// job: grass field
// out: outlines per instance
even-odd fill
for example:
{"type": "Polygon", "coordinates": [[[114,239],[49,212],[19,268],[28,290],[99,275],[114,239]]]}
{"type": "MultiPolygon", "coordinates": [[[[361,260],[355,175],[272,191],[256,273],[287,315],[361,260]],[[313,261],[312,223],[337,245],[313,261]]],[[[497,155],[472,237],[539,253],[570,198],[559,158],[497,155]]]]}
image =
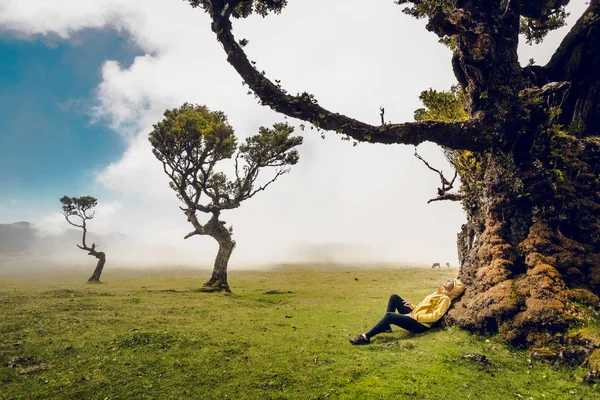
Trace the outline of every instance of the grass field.
{"type": "Polygon", "coordinates": [[[456,276],[456,269],[338,269],[284,268],[268,272],[232,271],[229,276],[233,294],[196,292],[209,275],[206,271],[117,271],[106,268],[103,285],[86,285],[87,274],[72,275],[0,276],[0,398],[5,399],[224,399],[404,399],[600,399],[599,386],[582,383],[586,368],[553,367],[531,360],[527,352],[507,348],[495,338],[479,337],[451,327],[434,330],[415,336],[395,327],[393,333],[378,335],[369,346],[353,347],[348,338],[365,331],[382,316],[389,295],[396,292],[416,303],[447,278],[456,276]],[[492,365],[482,365],[462,356],[475,353],[486,356],[492,365]]]}

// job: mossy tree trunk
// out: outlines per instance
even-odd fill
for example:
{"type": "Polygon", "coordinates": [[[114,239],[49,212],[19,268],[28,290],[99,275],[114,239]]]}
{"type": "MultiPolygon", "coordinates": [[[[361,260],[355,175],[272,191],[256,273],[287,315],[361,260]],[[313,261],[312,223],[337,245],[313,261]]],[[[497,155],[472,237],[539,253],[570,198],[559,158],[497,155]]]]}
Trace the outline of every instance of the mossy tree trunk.
{"type": "Polygon", "coordinates": [[[555,344],[567,344],[574,339],[566,335],[569,328],[589,321],[589,307],[598,307],[600,280],[599,180],[596,171],[600,160],[600,146],[596,142],[584,149],[579,148],[580,141],[558,134],[550,148],[556,146],[554,152],[545,158],[541,157],[532,162],[517,163],[513,154],[479,156],[473,167],[478,170],[478,180],[465,182],[467,221],[458,237],[460,265],[460,277],[469,289],[449,314],[450,318],[466,329],[492,333],[499,332],[512,343],[525,345],[534,348],[555,344]]]}
{"type": "Polygon", "coordinates": [[[600,73],[596,66],[600,61],[600,30],[598,26],[598,1],[593,1],[585,16],[576,25],[547,66],[520,68],[516,65],[516,52],[502,40],[490,40],[500,46],[476,46],[479,52],[501,55],[507,64],[481,67],[466,51],[474,49],[470,43],[461,42],[462,54],[455,57],[455,72],[470,93],[472,111],[496,115],[494,132],[503,132],[499,147],[476,153],[456,153],[456,165],[463,181],[464,204],[468,220],[458,236],[459,255],[461,267],[459,276],[469,287],[449,316],[461,326],[472,330],[501,333],[510,342],[534,348],[562,344],[574,344],[578,339],[569,334],[569,329],[591,319],[590,309],[599,307],[600,281],[600,73]]]}

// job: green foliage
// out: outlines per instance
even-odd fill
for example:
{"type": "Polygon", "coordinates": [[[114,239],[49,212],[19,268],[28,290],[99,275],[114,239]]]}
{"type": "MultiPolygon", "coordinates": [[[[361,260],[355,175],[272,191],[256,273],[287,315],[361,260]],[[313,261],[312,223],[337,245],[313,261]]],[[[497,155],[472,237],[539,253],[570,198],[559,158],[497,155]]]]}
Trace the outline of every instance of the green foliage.
{"type": "Polygon", "coordinates": [[[562,171],[558,169],[552,169],[552,172],[555,176],[557,180],[561,182],[564,181],[564,176],[562,171]]]}
{"type": "Polygon", "coordinates": [[[259,133],[246,139],[245,143],[240,146],[240,151],[244,159],[251,165],[255,165],[259,167],[274,166],[295,165],[299,159],[299,155],[295,147],[301,145],[303,141],[303,137],[289,137],[294,132],[294,128],[286,123],[275,123],[272,128],[260,127],[259,133]]]}
{"type": "Polygon", "coordinates": [[[580,137],[585,131],[585,125],[582,120],[581,117],[578,116],[572,120],[568,127],[568,131],[569,135],[576,137],[580,137]]]}
{"type": "MultiPolygon", "coordinates": [[[[288,1],[286,0],[238,0],[236,5],[231,15],[235,18],[245,18],[255,13],[263,17],[271,13],[279,14],[287,5],[288,1]]],[[[193,8],[199,7],[206,10],[210,10],[210,5],[208,1],[204,0],[183,0],[190,3],[193,8]]],[[[227,1],[219,0],[214,1],[222,6],[227,3],[227,1]]],[[[229,1],[229,3],[234,3],[233,1],[229,1]]]]}
{"type": "Polygon", "coordinates": [[[154,129],[151,133],[149,139],[153,147],[153,153],[162,163],[175,164],[182,158],[189,161],[198,160],[198,164],[209,163],[214,163],[231,157],[236,149],[237,143],[233,128],[228,124],[225,114],[219,111],[212,112],[205,106],[192,105],[185,102],[180,108],[165,111],[163,120],[154,125],[154,129]]]}
{"type": "Polygon", "coordinates": [[[414,114],[415,121],[425,121],[430,120],[435,121],[448,122],[463,121],[469,118],[465,109],[466,97],[463,91],[462,92],[455,84],[449,91],[438,91],[431,89],[422,92],[419,97],[425,108],[417,109],[414,114]]]}
{"type": "Polygon", "coordinates": [[[62,207],[62,212],[67,219],[72,216],[78,217],[84,220],[88,219],[92,219],[94,215],[93,209],[97,204],[97,199],[91,196],[69,197],[65,195],[60,200],[62,207]]]}
{"type": "Polygon", "coordinates": [[[279,14],[287,4],[287,0],[248,0],[244,1],[241,1],[232,14],[233,18],[245,18],[251,15],[253,12],[263,17],[270,13],[279,14]]]}
{"type": "Polygon", "coordinates": [[[546,111],[548,114],[548,124],[551,124],[556,122],[562,113],[562,109],[558,106],[550,106],[546,111]]]}
{"type": "Polygon", "coordinates": [[[203,196],[208,196],[210,200],[201,211],[210,212],[216,210],[237,208],[240,202],[251,197],[258,191],[262,190],[279,176],[287,172],[286,167],[297,164],[299,157],[296,147],[302,143],[302,138],[291,136],[295,129],[286,123],[275,123],[272,128],[260,127],[258,134],[250,137],[238,148],[236,136],[224,113],[220,111],[210,111],[207,107],[185,103],[179,108],[165,111],[163,120],[154,125],[154,129],[149,136],[155,157],[163,163],[165,171],[171,180],[170,186],[189,208],[197,209],[203,196]],[[275,178],[267,184],[257,188],[255,184],[261,169],[267,167],[277,167],[275,178]],[[234,155],[235,179],[230,180],[225,173],[215,169],[221,161],[232,159],[234,155]]]}
{"type": "Polygon", "coordinates": [[[449,48],[454,52],[457,52],[459,49],[459,42],[458,35],[447,35],[439,39],[439,42],[443,44],[449,48]]]}
{"type": "MultiPolygon", "coordinates": [[[[536,43],[540,43],[549,32],[558,29],[566,24],[566,19],[569,14],[565,10],[565,5],[569,1],[561,0],[520,0],[518,8],[521,14],[520,29],[520,33],[524,35],[528,44],[536,43]]],[[[419,19],[424,18],[431,18],[440,13],[450,14],[457,9],[457,0],[396,0],[395,3],[404,7],[402,11],[407,14],[419,19]]],[[[457,50],[457,42],[455,37],[451,36],[445,36],[440,41],[452,49],[457,50]]],[[[502,14],[508,12],[508,7],[512,6],[511,2],[509,1],[503,3],[506,8],[498,11],[502,14]]]]}
{"type": "Polygon", "coordinates": [[[388,269],[311,269],[288,266],[276,271],[239,271],[232,282],[237,289],[234,295],[196,292],[202,284],[197,271],[178,270],[151,271],[144,273],[122,270],[106,271],[108,283],[103,288],[111,297],[81,283],[80,276],[52,275],[3,276],[0,282],[0,333],[0,399],[13,399],[336,399],[434,399],[457,398],[486,399],[591,399],[597,397],[597,388],[581,382],[587,371],[583,368],[547,365],[535,360],[529,352],[510,349],[494,337],[480,337],[452,327],[436,329],[416,336],[395,327],[393,333],[378,335],[369,346],[353,347],[347,342],[350,337],[366,330],[382,316],[390,293],[398,293],[412,302],[417,302],[432,291],[437,284],[456,275],[457,269],[438,270],[409,268],[388,269]],[[463,357],[475,353],[485,355],[492,365],[484,367],[463,357]]]}
{"type": "Polygon", "coordinates": [[[442,11],[448,13],[452,12],[456,7],[457,3],[456,0],[425,0],[421,1],[407,0],[396,0],[395,3],[404,7],[401,11],[416,18],[420,18],[431,17],[438,8],[442,11]]]}
{"type": "Polygon", "coordinates": [[[565,0],[548,0],[546,1],[526,1],[522,10],[522,16],[520,23],[519,32],[525,36],[527,44],[540,43],[549,32],[557,29],[566,25],[566,19],[569,14],[565,10],[565,0]]]}

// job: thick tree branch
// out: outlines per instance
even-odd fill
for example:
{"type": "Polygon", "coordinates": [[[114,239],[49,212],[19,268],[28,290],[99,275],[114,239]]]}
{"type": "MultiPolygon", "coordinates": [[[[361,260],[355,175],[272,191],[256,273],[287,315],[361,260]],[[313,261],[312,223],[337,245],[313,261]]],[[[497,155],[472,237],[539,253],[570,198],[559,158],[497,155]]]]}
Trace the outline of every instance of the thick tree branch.
{"type": "Polygon", "coordinates": [[[565,68],[567,67],[576,47],[585,42],[587,37],[594,31],[598,34],[600,31],[600,0],[591,0],[587,9],[579,19],[563,40],[544,69],[548,71],[551,80],[560,80],[564,79],[565,68]]]}
{"type": "Polygon", "coordinates": [[[201,234],[199,233],[198,232],[194,230],[195,231],[193,231],[189,233],[184,236],[184,239],[188,239],[188,238],[193,236],[196,235],[201,234]]]}
{"type": "Polygon", "coordinates": [[[191,207],[187,209],[183,209],[184,213],[186,216],[188,221],[192,224],[195,229],[195,230],[189,233],[184,236],[184,240],[195,235],[202,235],[206,234],[204,228],[199,222],[195,214],[195,209],[191,207]]]}
{"type": "Polygon", "coordinates": [[[283,114],[309,122],[324,130],[329,130],[345,134],[356,140],[365,142],[391,144],[409,144],[416,145],[426,141],[430,141],[452,149],[461,150],[481,151],[493,146],[495,134],[481,134],[483,126],[479,120],[449,123],[432,121],[374,126],[354,119],[338,113],[334,113],[320,106],[311,94],[305,93],[295,96],[288,95],[280,86],[273,83],[257,70],[248,59],[243,49],[236,41],[231,31],[231,20],[222,17],[213,0],[211,15],[213,21],[212,28],[227,54],[227,59],[253,91],[262,103],[283,114]]]}
{"type": "Polygon", "coordinates": [[[580,18],[561,44],[546,67],[548,75],[552,81],[566,81],[570,83],[570,88],[563,105],[561,107],[561,114],[558,119],[558,123],[578,129],[577,127],[585,127],[588,135],[597,135],[600,130],[600,67],[600,6],[600,0],[591,0],[588,8],[580,18]]]}

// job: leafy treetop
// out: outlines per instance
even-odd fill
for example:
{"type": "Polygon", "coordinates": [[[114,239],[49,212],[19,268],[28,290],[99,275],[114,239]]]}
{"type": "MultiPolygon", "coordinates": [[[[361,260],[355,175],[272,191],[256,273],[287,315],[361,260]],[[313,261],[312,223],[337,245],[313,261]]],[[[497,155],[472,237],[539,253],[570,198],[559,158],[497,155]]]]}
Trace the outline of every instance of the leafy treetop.
{"type": "Polygon", "coordinates": [[[425,107],[415,110],[414,117],[415,121],[438,121],[445,122],[464,121],[469,118],[467,113],[465,104],[466,100],[464,92],[460,90],[458,86],[453,85],[449,91],[438,91],[431,89],[424,91],[420,94],[419,98],[425,107]]]}
{"type": "MultiPolygon", "coordinates": [[[[287,4],[287,0],[221,0],[220,5],[227,14],[232,16],[235,18],[245,18],[255,13],[263,17],[264,17],[271,12],[278,15],[287,4]]],[[[212,1],[208,0],[187,0],[193,8],[200,7],[206,10],[211,10],[212,1]]]]}
{"type": "MultiPolygon", "coordinates": [[[[569,2],[569,0],[524,0],[517,1],[513,0],[502,0],[499,5],[502,15],[505,15],[511,6],[517,8],[520,15],[520,33],[525,35],[528,44],[534,43],[540,43],[550,31],[560,28],[566,24],[566,18],[569,14],[565,11],[565,7],[569,2]]],[[[396,0],[395,3],[404,6],[403,12],[417,18],[435,18],[441,13],[450,14],[457,8],[461,8],[463,2],[456,0],[396,0]]],[[[488,1],[487,7],[498,7],[497,1],[488,1]]],[[[481,7],[485,9],[485,4],[481,7]]]]}
{"type": "Polygon", "coordinates": [[[96,213],[92,210],[97,204],[97,199],[91,196],[72,197],[64,196],[59,200],[62,204],[62,213],[70,224],[82,228],[85,226],[85,221],[93,218],[96,213]],[[70,220],[70,217],[78,217],[81,221],[81,225],[75,223],[70,220]]]}
{"type": "Polygon", "coordinates": [[[162,164],[165,172],[171,180],[170,186],[177,194],[179,199],[191,209],[207,213],[239,207],[240,203],[263,190],[281,175],[290,171],[287,167],[298,163],[299,156],[295,147],[302,143],[302,138],[291,136],[295,129],[286,123],[275,123],[272,128],[260,127],[258,134],[248,138],[238,147],[237,139],[223,112],[210,110],[205,106],[184,103],[180,108],[167,110],[164,114],[165,118],[155,125],[149,139],[153,147],[153,153],[162,164]],[[231,181],[225,173],[215,170],[218,161],[233,159],[235,178],[231,181]],[[276,167],[275,176],[265,184],[256,185],[260,169],[265,167],[276,167]],[[203,196],[207,198],[209,202],[202,202],[203,196]]]}

